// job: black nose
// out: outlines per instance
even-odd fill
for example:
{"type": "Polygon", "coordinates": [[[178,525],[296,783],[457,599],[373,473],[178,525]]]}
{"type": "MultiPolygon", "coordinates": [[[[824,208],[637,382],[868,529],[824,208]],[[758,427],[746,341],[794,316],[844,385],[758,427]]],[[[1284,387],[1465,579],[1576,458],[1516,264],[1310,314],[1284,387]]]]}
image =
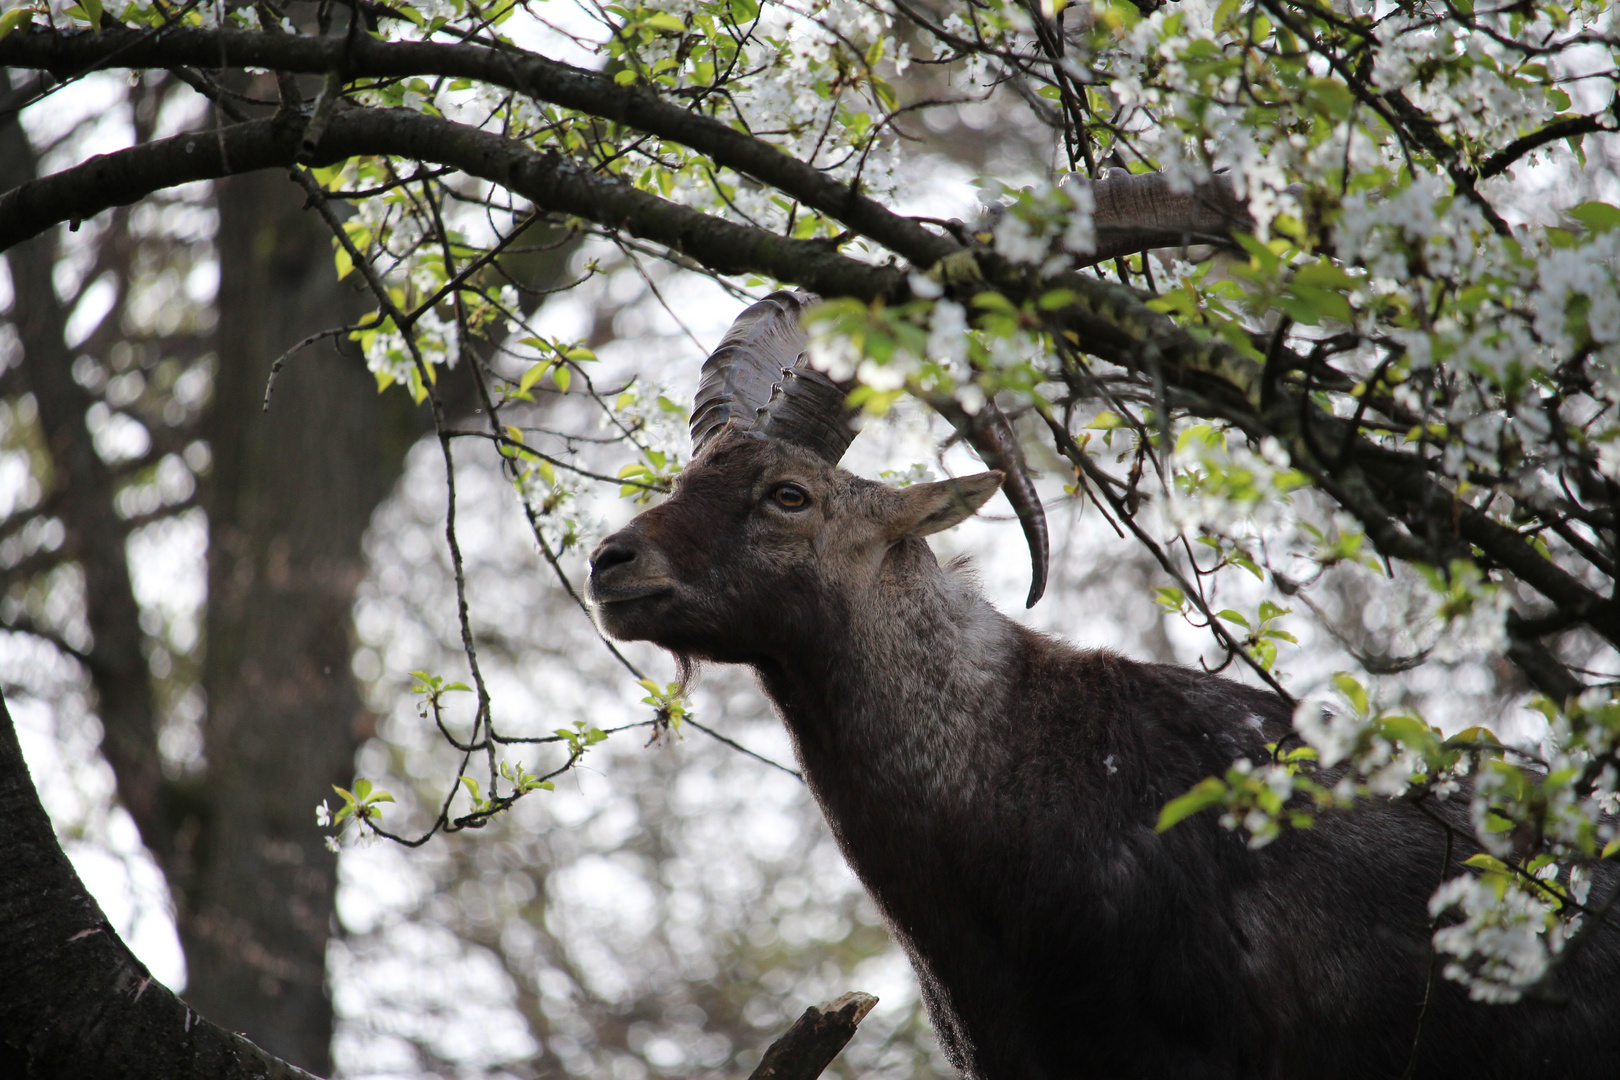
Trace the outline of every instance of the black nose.
{"type": "Polygon", "coordinates": [[[601,575],[613,567],[633,561],[636,557],[636,552],[632,546],[621,541],[610,540],[594,554],[592,561],[592,576],[601,575]]]}

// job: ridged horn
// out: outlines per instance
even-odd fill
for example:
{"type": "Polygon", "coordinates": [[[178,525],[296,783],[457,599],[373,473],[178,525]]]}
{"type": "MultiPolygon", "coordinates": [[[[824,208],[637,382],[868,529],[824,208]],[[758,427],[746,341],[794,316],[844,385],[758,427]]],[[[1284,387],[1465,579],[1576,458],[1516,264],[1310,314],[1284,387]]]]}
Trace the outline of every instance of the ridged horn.
{"type": "Polygon", "coordinates": [[[926,397],[927,402],[950,423],[973,448],[988,467],[1004,473],[1003,491],[1019,519],[1030,553],[1033,579],[1026,601],[1026,608],[1033,607],[1043,595],[1047,581],[1049,561],[1049,534],[1043,507],[1009,421],[993,401],[987,400],[977,414],[969,414],[952,395],[937,394],[926,397]]]}
{"type": "Polygon", "coordinates": [[[838,384],[808,365],[807,336],[800,319],[804,310],[819,300],[813,294],[780,290],[743,310],[704,365],[690,423],[694,454],[699,454],[726,424],[804,446],[836,466],[856,434],[845,401],[850,386],[838,384]]]}
{"type": "Polygon", "coordinates": [[[1238,198],[1232,176],[1215,173],[1183,191],[1164,173],[1131,174],[1123,169],[1110,169],[1104,177],[1094,182],[1076,174],[1071,183],[1089,188],[1094,202],[1093,221],[1096,249],[1082,258],[1085,265],[1160,247],[1183,247],[1201,242],[1234,246],[1233,231],[1253,231],[1254,222],[1246,203],[1238,198]]]}

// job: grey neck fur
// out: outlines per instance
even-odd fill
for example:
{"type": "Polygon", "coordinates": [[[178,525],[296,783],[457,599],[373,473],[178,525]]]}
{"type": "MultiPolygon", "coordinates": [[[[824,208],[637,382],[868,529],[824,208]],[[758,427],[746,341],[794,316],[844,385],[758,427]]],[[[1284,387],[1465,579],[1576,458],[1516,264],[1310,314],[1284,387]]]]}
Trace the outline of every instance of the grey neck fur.
{"type": "Polygon", "coordinates": [[[970,573],[936,566],[923,540],[908,540],[894,550],[875,586],[846,599],[845,620],[824,630],[819,648],[759,666],[762,683],[790,729],[810,784],[859,874],[880,892],[887,884],[870,878],[879,851],[952,826],[1006,763],[1009,741],[1002,730],[1010,718],[1008,671],[1015,666],[1020,630],[983,597],[970,573]]]}

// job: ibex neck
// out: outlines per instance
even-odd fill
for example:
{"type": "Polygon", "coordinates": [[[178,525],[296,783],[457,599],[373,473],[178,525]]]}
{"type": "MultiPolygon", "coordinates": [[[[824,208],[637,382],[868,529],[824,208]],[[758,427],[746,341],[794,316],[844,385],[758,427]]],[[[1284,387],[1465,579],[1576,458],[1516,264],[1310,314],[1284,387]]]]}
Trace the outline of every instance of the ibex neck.
{"type": "Polygon", "coordinates": [[[968,580],[947,572],[893,586],[881,585],[849,606],[846,624],[830,629],[821,641],[772,669],[762,668],[763,681],[793,735],[813,788],[834,817],[873,810],[895,800],[969,799],[973,788],[995,771],[1008,743],[996,733],[1008,720],[1008,684],[1019,628],[993,608],[968,580]]]}

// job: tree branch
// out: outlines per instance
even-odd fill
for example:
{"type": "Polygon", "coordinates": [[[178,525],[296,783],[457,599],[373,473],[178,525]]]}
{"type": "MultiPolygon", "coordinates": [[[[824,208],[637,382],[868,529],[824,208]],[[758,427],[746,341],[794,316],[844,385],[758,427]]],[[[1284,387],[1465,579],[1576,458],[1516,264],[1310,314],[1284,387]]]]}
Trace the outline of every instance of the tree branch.
{"type": "MultiPolygon", "coordinates": [[[[357,156],[399,156],[445,164],[508,189],[548,211],[585,218],[685,253],[721,273],[760,272],[828,294],[875,298],[903,282],[903,274],[843,256],[825,242],[788,239],[760,229],[728,222],[592,173],[566,157],[538,153],[519,142],[464,125],[402,109],[340,109],[335,112],[312,163],[325,166],[357,156]]],[[[8,247],[65,220],[83,220],[111,206],[129,203],[159,189],[187,182],[294,165],[304,124],[279,117],[233,125],[218,132],[185,134],[101,156],[0,195],[0,248],[8,247]]]]}
{"type": "Polygon", "coordinates": [[[0,937],[0,1020],[0,1066],[19,1066],[29,1076],[121,1077],[125,1080],[311,1080],[311,1075],[275,1058],[241,1036],[226,1031],[198,1015],[153,977],[120,939],[62,851],[34,789],[8,712],[0,699],[0,820],[6,821],[6,842],[0,850],[0,924],[8,928],[0,937]]]}
{"type": "MultiPolygon", "coordinates": [[[[363,34],[347,38],[174,28],[156,32],[107,27],[98,33],[17,30],[0,41],[0,66],[42,69],[69,75],[102,68],[259,67],[279,71],[319,74],[341,69],[350,78],[430,75],[477,80],[618,123],[685,145],[718,163],[782,191],[925,268],[960,248],[956,241],[897,214],[774,145],[714,119],[663,100],[643,88],[618,86],[611,78],[515,48],[496,49],[470,44],[381,41],[363,34]]],[[[321,143],[333,137],[329,128],[321,143]]]]}
{"type": "Polygon", "coordinates": [[[29,616],[24,615],[0,622],[0,629],[12,633],[31,636],[44,641],[64,654],[88,666],[90,659],[89,654],[74,646],[57,630],[40,625],[29,616]]]}
{"type": "Polygon", "coordinates": [[[808,1008],[790,1029],[768,1047],[760,1063],[750,1075],[749,1080],[816,1080],[853,1036],[859,1024],[877,1002],[876,996],[853,991],[819,1007],[808,1008]]]}
{"type": "Polygon", "coordinates": [[[1607,112],[1560,119],[1515,140],[1486,159],[1480,168],[1479,175],[1480,179],[1488,179],[1504,172],[1526,154],[1549,142],[1601,132],[1614,132],[1620,125],[1620,94],[1617,94],[1607,112]]]}

